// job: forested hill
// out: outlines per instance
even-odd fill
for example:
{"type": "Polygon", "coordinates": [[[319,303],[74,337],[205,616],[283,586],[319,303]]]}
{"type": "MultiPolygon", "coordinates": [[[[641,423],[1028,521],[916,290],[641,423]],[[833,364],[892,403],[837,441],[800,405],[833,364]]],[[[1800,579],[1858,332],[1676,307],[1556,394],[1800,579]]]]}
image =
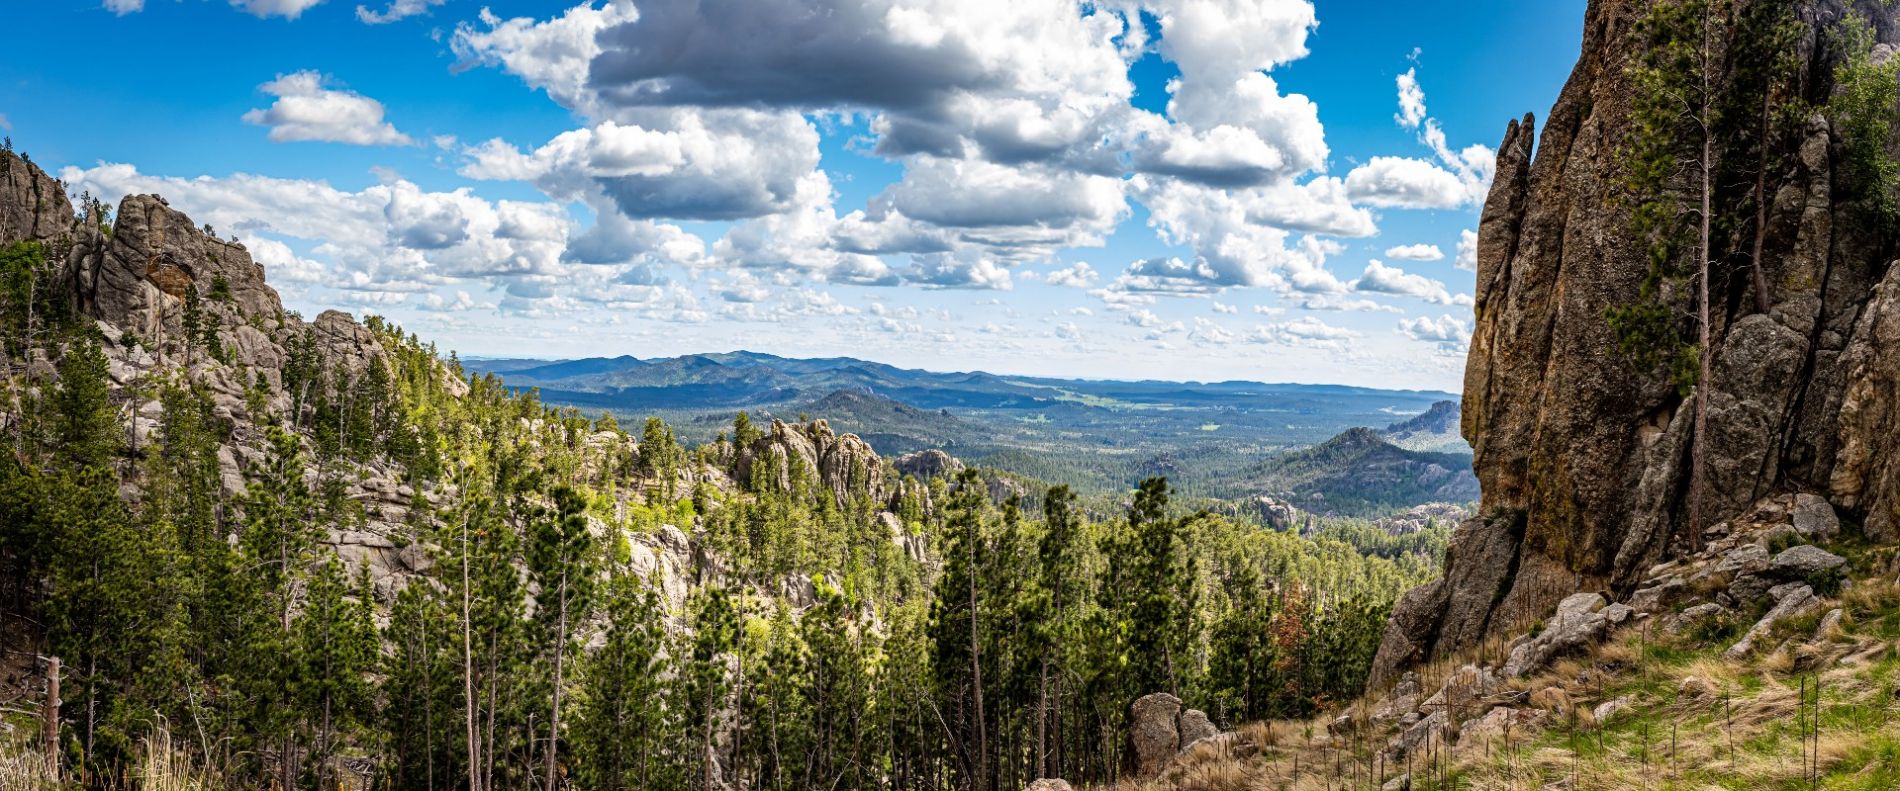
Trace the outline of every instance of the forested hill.
{"type": "MultiPolygon", "coordinates": [[[[1303,712],[1359,692],[1394,597],[1435,574],[1443,528],[1397,538],[1367,525],[1316,524],[1314,539],[1174,506],[1166,480],[1150,479],[1130,496],[1089,504],[1064,487],[1034,491],[926,452],[895,463],[825,422],[731,420],[717,440],[686,449],[657,417],[633,430],[516,392],[385,321],[328,311],[310,320],[286,310],[243,244],[218,239],[154,195],[128,196],[114,208],[77,196],[10,149],[0,159],[0,616],[0,787],[54,789],[63,780],[87,787],[384,789],[1002,789],[1042,776],[1108,781],[1126,773],[1132,703],[1152,691],[1174,690],[1212,726],[1303,712]],[[59,707],[52,707],[50,658],[60,659],[59,707]],[[58,735],[50,749],[36,741],[43,717],[58,735]]],[[[886,409],[848,395],[818,400],[813,408],[886,409]]]]}

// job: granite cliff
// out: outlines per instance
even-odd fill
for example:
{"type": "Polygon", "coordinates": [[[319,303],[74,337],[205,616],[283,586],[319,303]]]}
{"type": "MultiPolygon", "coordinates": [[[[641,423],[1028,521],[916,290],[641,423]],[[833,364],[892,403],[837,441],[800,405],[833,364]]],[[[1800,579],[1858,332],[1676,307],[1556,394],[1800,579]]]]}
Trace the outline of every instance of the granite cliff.
{"type": "MultiPolygon", "coordinates": [[[[1592,0],[1585,15],[1583,49],[1570,78],[1540,127],[1532,115],[1507,125],[1478,234],[1475,328],[1469,351],[1461,418],[1483,494],[1481,514],[1456,529],[1443,579],[1408,593],[1396,608],[1375,664],[1375,682],[1420,659],[1448,654],[1545,618],[1562,598],[1580,591],[1632,592],[1649,568],[1699,543],[1699,530],[1740,514],[1762,499],[1791,492],[1819,494],[1876,540],[1900,539],[1900,400],[1900,268],[1877,203],[1845,175],[1848,139],[1824,111],[1847,53],[1842,30],[1850,21],[1872,32],[1871,63],[1887,63],[1900,36],[1895,10],[1882,1],[1806,0],[1794,4],[1790,51],[1796,74],[1781,104],[1813,108],[1753,151],[1716,149],[1731,162],[1765,162],[1760,265],[1766,300],[1756,299],[1750,268],[1754,226],[1729,231],[1714,250],[1706,435],[1693,449],[1693,403],[1665,371],[1643,370],[1618,353],[1607,312],[1641,298],[1650,249],[1633,229],[1622,150],[1632,125],[1633,61],[1643,44],[1636,30],[1651,0],[1592,0]],[[1692,531],[1686,513],[1692,453],[1700,450],[1706,466],[1702,525],[1692,531]]],[[[1735,213],[1754,223],[1747,189],[1740,189],[1735,213]]],[[[1714,50],[1730,54],[1740,43],[1723,39],[1714,50]]],[[[1740,83],[1723,83],[1717,91],[1744,91],[1740,83]]],[[[1738,14],[1763,3],[1740,2],[1738,14]]]]}

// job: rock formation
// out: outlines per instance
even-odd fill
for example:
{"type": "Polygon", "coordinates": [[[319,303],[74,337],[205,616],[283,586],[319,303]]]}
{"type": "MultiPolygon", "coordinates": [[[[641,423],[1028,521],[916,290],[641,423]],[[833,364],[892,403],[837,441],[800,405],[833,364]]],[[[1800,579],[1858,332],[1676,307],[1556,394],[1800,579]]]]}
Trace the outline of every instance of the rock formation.
{"type": "MultiPolygon", "coordinates": [[[[155,396],[134,386],[182,368],[210,392],[214,414],[227,430],[218,454],[226,497],[243,494],[249,469],[266,458],[265,417],[256,408],[281,416],[292,409],[284,377],[294,352],[308,354],[315,369],[352,378],[389,361],[375,331],[344,312],[325,311],[309,322],[284,309],[263,268],[239,242],[219,240],[156,194],[125,196],[109,225],[79,222],[61,184],[24,158],[0,151],[0,244],[41,241],[61,267],[73,309],[97,327],[117,397],[134,400],[127,418],[135,449],[151,438],[162,410],[155,396]],[[195,300],[196,336],[187,340],[187,305],[195,300]]],[[[400,467],[384,460],[338,462],[356,467],[343,476],[347,496],[363,506],[363,522],[333,530],[325,542],[352,567],[368,568],[380,598],[386,601],[434,561],[406,523],[414,499],[441,500],[429,485],[420,492],[405,482],[400,467]]],[[[767,435],[739,453],[742,472],[770,456],[773,483],[788,489],[795,481],[832,490],[841,503],[860,493],[885,502],[884,462],[856,435],[835,435],[823,420],[795,426],[775,421],[767,435]]],[[[693,525],[667,525],[650,535],[629,535],[631,565],[651,580],[672,611],[680,612],[693,585],[719,573],[719,564],[689,532],[693,525]]],[[[630,436],[599,430],[583,440],[603,460],[616,452],[638,453],[630,436]]],[[[680,470],[682,492],[701,482],[729,489],[724,473],[712,466],[680,470]]],[[[894,541],[914,559],[926,556],[924,540],[909,534],[892,514],[884,513],[894,541]]],[[[802,607],[813,601],[810,579],[781,580],[779,593],[802,607]]],[[[455,398],[467,393],[468,384],[440,365],[443,390],[455,398]]],[[[121,489],[128,497],[141,496],[135,475],[121,489]]],[[[592,521],[596,533],[608,530],[604,522],[592,521]]]]}
{"type": "Polygon", "coordinates": [[[788,424],[775,419],[766,433],[746,447],[737,449],[736,473],[743,482],[762,475],[766,483],[782,491],[790,490],[797,475],[815,475],[842,505],[855,495],[869,496],[875,502],[884,502],[888,497],[883,465],[875,451],[855,434],[837,435],[823,418],[802,424],[788,424]]]}
{"type": "MultiPolygon", "coordinates": [[[[1556,602],[1577,591],[1632,592],[1652,565],[1697,543],[1686,525],[1693,411],[1665,371],[1640,371],[1616,350],[1606,311],[1638,300],[1649,268],[1646,245],[1633,232],[1619,149],[1631,124],[1633,28],[1650,0],[1592,0],[1587,11],[1582,56],[1539,132],[1532,116],[1508,124],[1478,231],[1476,321],[1466,371],[1461,422],[1484,493],[1481,514],[1457,529],[1442,580],[1408,593],[1397,606],[1374,666],[1375,683],[1408,664],[1464,648],[1548,616],[1556,602]]],[[[1758,309],[1750,285],[1748,239],[1725,246],[1724,280],[1715,284],[1707,423],[1703,526],[1740,514],[1759,498],[1783,492],[1819,492],[1881,539],[1900,536],[1900,304],[1900,267],[1893,267],[1894,243],[1842,176],[1843,140],[1819,112],[1773,146],[1777,167],[1766,175],[1768,208],[1760,270],[1769,287],[1770,309],[1758,309]]],[[[1895,10],[1876,0],[1800,0],[1800,99],[1825,105],[1841,54],[1832,37],[1846,14],[1860,14],[1873,22],[1876,60],[1890,57],[1900,32],[1895,10]]]]}

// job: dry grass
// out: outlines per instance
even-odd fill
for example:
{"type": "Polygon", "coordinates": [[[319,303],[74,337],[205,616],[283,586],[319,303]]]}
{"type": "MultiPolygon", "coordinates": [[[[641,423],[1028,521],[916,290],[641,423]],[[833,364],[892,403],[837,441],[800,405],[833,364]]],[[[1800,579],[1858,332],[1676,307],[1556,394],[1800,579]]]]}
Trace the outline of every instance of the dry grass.
{"type": "Polygon", "coordinates": [[[44,753],[15,742],[0,745],[0,789],[11,791],[54,791],[60,787],[47,769],[44,753]]]}
{"type": "MultiPolygon", "coordinates": [[[[1415,757],[1415,788],[1520,791],[1806,788],[1809,762],[1819,766],[1822,788],[1883,789],[1900,769],[1891,746],[1900,740],[1900,682],[1893,641],[1869,633],[1900,610],[1900,586],[1882,579],[1856,583],[1837,603],[1845,613],[1841,625],[1815,637],[1795,635],[1784,649],[1733,662],[1720,655],[1726,645],[1628,627],[1587,654],[1561,658],[1537,676],[1506,682],[1515,691],[1563,688],[1576,706],[1573,716],[1547,718],[1544,730],[1513,727],[1509,733],[1458,741],[1434,751],[1442,763],[1429,774],[1415,757]],[[1607,723],[1594,723],[1591,707],[1622,696],[1630,696],[1633,706],[1607,723]],[[1810,736],[1815,681],[1822,685],[1819,734],[1810,736]]],[[[1197,750],[1159,778],[1120,785],[1116,791],[1263,791],[1373,787],[1363,762],[1397,732],[1395,727],[1375,728],[1360,718],[1360,734],[1327,735],[1328,714],[1309,722],[1257,723],[1242,727],[1236,736],[1262,749],[1254,758],[1197,750]],[[1355,776],[1336,768],[1358,762],[1355,776]]],[[[1459,667],[1489,654],[1494,665],[1504,654],[1499,643],[1419,669],[1422,696],[1429,696],[1459,667]]],[[[1403,761],[1385,767],[1385,777],[1396,777],[1407,769],[1403,761]]],[[[1382,693],[1354,705],[1368,711],[1382,693]]]]}

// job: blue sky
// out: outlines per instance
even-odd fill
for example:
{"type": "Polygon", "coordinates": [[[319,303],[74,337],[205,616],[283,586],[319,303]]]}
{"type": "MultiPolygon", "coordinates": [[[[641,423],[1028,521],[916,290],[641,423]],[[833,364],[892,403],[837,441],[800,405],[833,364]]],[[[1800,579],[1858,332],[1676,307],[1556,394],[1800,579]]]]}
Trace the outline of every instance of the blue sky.
{"type": "Polygon", "coordinates": [[[1389,3],[1363,0],[649,0],[561,3],[412,0],[111,0],[26,4],[9,15],[20,35],[0,55],[0,123],[21,149],[79,190],[111,199],[148,191],[247,244],[295,310],[377,312],[468,356],[665,355],[744,348],[792,356],[851,355],[916,367],[1089,377],[1306,381],[1458,390],[1471,320],[1469,241],[1505,122],[1549,107],[1577,54],[1584,0],[1389,3]]]}

